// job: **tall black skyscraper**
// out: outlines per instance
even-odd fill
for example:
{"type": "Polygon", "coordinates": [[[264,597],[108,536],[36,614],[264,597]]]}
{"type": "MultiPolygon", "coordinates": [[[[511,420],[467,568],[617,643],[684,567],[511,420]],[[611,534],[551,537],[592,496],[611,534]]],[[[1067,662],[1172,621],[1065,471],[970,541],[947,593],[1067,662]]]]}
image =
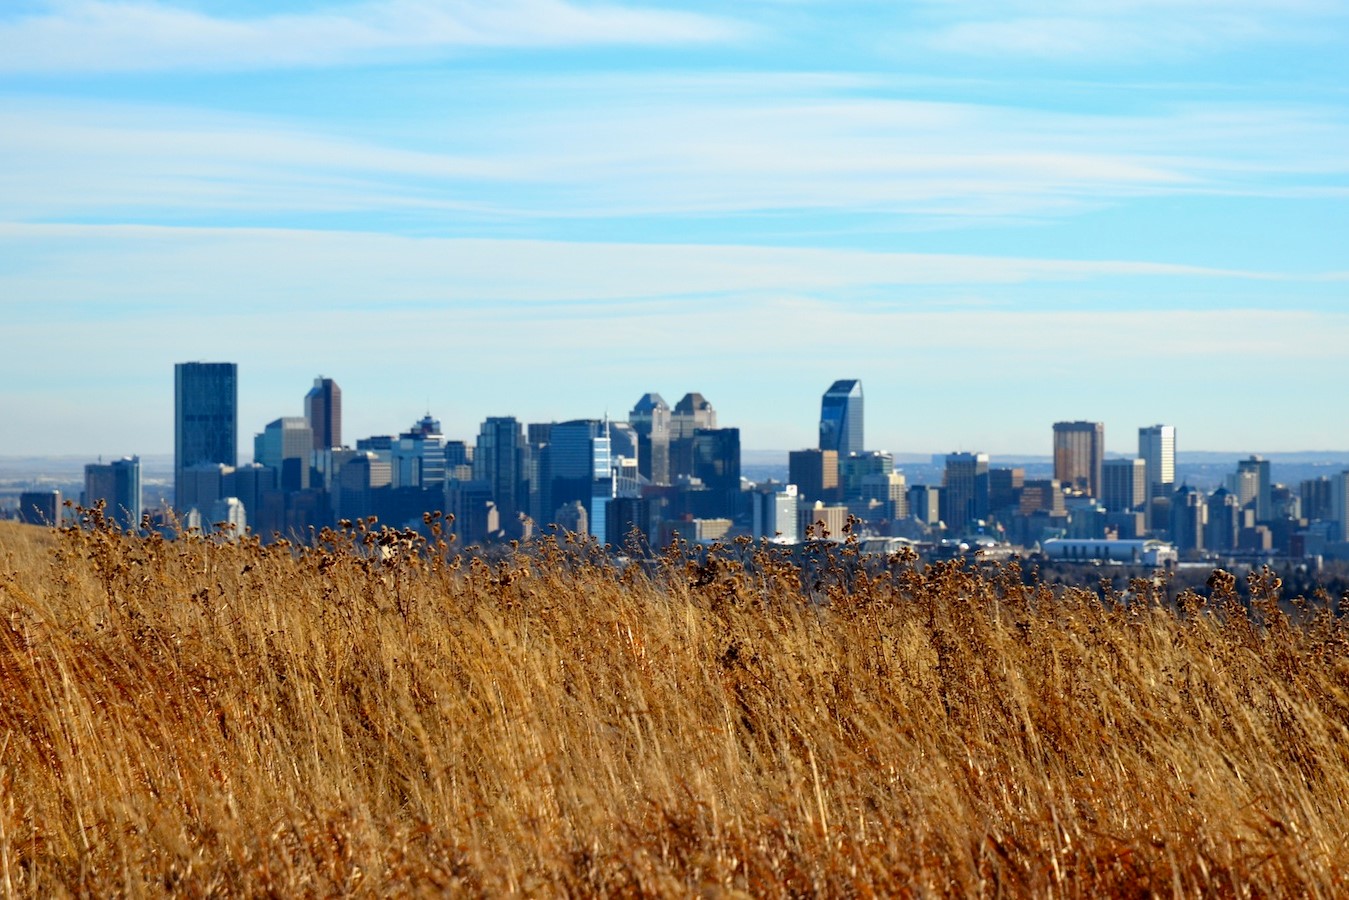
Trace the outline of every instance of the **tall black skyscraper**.
{"type": "Polygon", "coordinates": [[[473,458],[474,478],[489,485],[492,497],[500,516],[500,526],[511,538],[520,535],[519,515],[529,510],[529,447],[522,424],[515,417],[489,417],[481,425],[473,458]]]}
{"type": "Polygon", "coordinates": [[[863,419],[863,399],[861,381],[855,380],[837,380],[823,395],[819,428],[819,449],[837,451],[840,462],[853,453],[861,454],[864,450],[863,419]]]}
{"type": "Polygon", "coordinates": [[[175,364],[175,503],[182,494],[184,483],[183,470],[202,463],[237,465],[238,424],[237,365],[233,363],[214,363],[190,362],[175,364]]]}
{"type": "Polygon", "coordinates": [[[304,403],[304,415],[312,430],[313,437],[312,450],[326,450],[342,446],[341,439],[341,390],[332,379],[319,376],[314,380],[313,387],[306,395],[304,403]]]}

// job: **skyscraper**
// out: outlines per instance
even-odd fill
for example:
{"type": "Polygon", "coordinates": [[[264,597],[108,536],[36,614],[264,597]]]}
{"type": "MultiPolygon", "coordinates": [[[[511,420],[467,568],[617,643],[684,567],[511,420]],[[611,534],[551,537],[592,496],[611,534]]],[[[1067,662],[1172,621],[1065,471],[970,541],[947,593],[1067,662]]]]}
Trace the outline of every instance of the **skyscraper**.
{"type": "Polygon", "coordinates": [[[1103,464],[1103,485],[1100,499],[1103,506],[1111,512],[1130,512],[1143,508],[1146,502],[1146,464],[1144,460],[1136,458],[1106,460],[1103,464]]]}
{"type": "Polygon", "coordinates": [[[221,464],[232,467],[237,466],[238,418],[237,367],[234,363],[191,362],[175,364],[175,504],[182,506],[183,472],[190,467],[204,463],[221,464]]]}
{"type": "Polygon", "coordinates": [[[1084,491],[1094,498],[1101,497],[1102,479],[1102,467],[1104,459],[1104,424],[1097,422],[1076,421],[1054,423],[1053,431],[1054,478],[1060,481],[1066,488],[1070,487],[1084,491]]]}
{"type": "Polygon", "coordinates": [[[278,484],[284,491],[296,491],[308,489],[310,485],[310,459],[314,444],[310,425],[307,419],[302,417],[282,417],[266,425],[264,431],[254,436],[254,461],[277,471],[278,484]]]}
{"type": "MultiPolygon", "coordinates": [[[[1272,486],[1270,461],[1258,455],[1252,455],[1247,459],[1238,461],[1237,474],[1238,480],[1244,473],[1254,485],[1254,495],[1251,499],[1254,503],[1256,521],[1261,522],[1269,521],[1272,516],[1272,486]]],[[[1243,497],[1243,502],[1248,498],[1243,497]]]]}
{"type": "Polygon", "coordinates": [[[789,452],[789,482],[797,486],[799,495],[803,503],[813,503],[817,501],[834,502],[839,496],[839,477],[838,454],[834,450],[806,449],[789,452]]]}
{"type": "Polygon", "coordinates": [[[694,470],[693,475],[701,480],[708,490],[713,491],[716,517],[734,518],[738,510],[738,502],[741,491],[741,459],[740,432],[738,428],[696,429],[693,439],[694,470]]]}
{"type": "Polygon", "coordinates": [[[860,380],[837,380],[825,393],[822,398],[819,428],[819,449],[824,450],[835,450],[841,461],[851,454],[861,454],[864,449],[863,416],[863,398],[860,380]]]}
{"type": "Polygon", "coordinates": [[[106,503],[105,514],[125,530],[139,529],[142,509],[140,461],[137,456],[121,458],[108,464],[86,464],[84,472],[85,485],[81,505],[92,508],[100,499],[106,503]]]}
{"type": "Polygon", "coordinates": [[[500,526],[511,538],[520,536],[520,514],[527,512],[529,495],[529,448],[522,425],[515,417],[488,417],[481,425],[473,457],[474,479],[490,486],[490,495],[500,516],[500,526]]]}
{"type": "Polygon", "coordinates": [[[304,416],[312,430],[312,448],[316,450],[326,450],[341,446],[341,391],[334,380],[320,376],[314,379],[313,386],[305,396],[304,405],[304,416]]]}
{"type": "Polygon", "coordinates": [[[984,453],[962,453],[950,453],[946,458],[940,502],[942,519],[949,530],[960,531],[972,521],[985,518],[988,514],[990,494],[989,457],[984,453]]]}
{"type": "Polygon", "coordinates": [[[1154,497],[1170,497],[1174,490],[1175,474],[1176,430],[1173,426],[1159,425],[1139,428],[1139,445],[1138,454],[1145,462],[1146,502],[1150,503],[1154,497]]]}
{"type": "Polygon", "coordinates": [[[670,484],[670,461],[671,411],[668,405],[658,393],[650,392],[641,397],[631,410],[628,421],[638,435],[638,469],[640,474],[654,484],[670,484]]]}
{"type": "Polygon", "coordinates": [[[670,451],[669,478],[671,483],[681,475],[689,476],[693,474],[693,434],[696,429],[715,429],[717,425],[716,411],[701,393],[691,392],[685,394],[673,409],[670,419],[670,451]]]}

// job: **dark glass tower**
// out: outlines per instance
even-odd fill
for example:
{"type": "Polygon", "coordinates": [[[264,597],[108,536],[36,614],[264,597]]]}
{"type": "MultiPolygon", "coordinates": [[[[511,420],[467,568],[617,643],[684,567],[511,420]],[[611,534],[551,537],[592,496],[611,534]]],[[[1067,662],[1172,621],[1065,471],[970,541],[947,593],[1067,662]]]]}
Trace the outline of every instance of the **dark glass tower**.
{"type": "Polygon", "coordinates": [[[481,425],[473,457],[474,479],[489,484],[492,497],[500,514],[500,526],[512,537],[518,536],[520,530],[519,515],[528,511],[529,487],[529,447],[522,424],[515,417],[489,417],[481,425]]]}
{"type": "Polygon", "coordinates": [[[237,466],[238,422],[237,366],[233,363],[214,363],[190,362],[175,364],[175,504],[184,487],[184,471],[191,466],[205,463],[237,466]]]}
{"type": "Polygon", "coordinates": [[[326,450],[342,446],[341,437],[341,390],[332,379],[319,376],[315,380],[311,389],[306,395],[304,403],[304,414],[312,430],[312,450],[326,450]]]}
{"type": "Polygon", "coordinates": [[[846,459],[850,454],[864,452],[863,423],[863,398],[860,380],[837,380],[823,395],[819,428],[819,449],[836,451],[840,460],[846,459]]]}

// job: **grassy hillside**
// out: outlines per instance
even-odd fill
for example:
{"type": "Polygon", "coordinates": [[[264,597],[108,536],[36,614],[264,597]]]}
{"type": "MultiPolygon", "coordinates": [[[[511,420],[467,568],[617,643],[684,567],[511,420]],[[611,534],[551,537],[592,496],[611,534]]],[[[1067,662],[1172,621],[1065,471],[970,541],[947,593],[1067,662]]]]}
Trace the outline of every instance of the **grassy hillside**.
{"type": "Polygon", "coordinates": [[[1294,624],[1278,613],[1276,579],[1257,579],[1255,620],[1233,600],[1231,579],[1216,574],[1211,603],[1187,595],[1182,613],[1150,601],[1151,583],[1135,583],[1127,606],[1085,592],[1026,589],[1016,569],[982,574],[950,564],[921,569],[901,557],[866,575],[843,547],[816,562],[803,586],[798,568],[763,553],[746,568],[729,557],[700,564],[673,551],[655,571],[617,570],[565,539],[497,565],[452,562],[394,533],[331,533],[322,550],[205,540],[134,540],[103,530],[58,534],[11,525],[0,529],[0,892],[7,895],[436,893],[501,894],[1003,895],[1192,893],[1335,896],[1349,891],[1349,630],[1325,611],[1294,624]]]}

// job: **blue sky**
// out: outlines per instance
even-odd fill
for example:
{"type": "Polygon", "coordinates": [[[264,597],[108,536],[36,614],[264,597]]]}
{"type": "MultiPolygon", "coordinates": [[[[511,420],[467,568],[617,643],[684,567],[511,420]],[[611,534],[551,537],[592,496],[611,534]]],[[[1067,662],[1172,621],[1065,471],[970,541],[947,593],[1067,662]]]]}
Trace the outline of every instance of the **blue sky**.
{"type": "Polygon", "coordinates": [[[1054,420],[1104,420],[1110,452],[1133,452],[1138,425],[1175,423],[1182,450],[1349,449],[1349,423],[1339,407],[1349,354],[1349,3],[1314,0],[917,0],[909,3],[784,1],[673,4],[560,0],[7,0],[0,20],[0,455],[161,453],[172,448],[172,363],[228,359],[241,364],[241,441],[280,415],[295,415],[314,375],[335,377],[344,390],[346,439],[404,429],[428,409],[465,440],[488,414],[539,420],[625,414],[641,393],[702,391],[751,449],[811,446],[821,392],[837,377],[861,377],[866,391],[868,445],[903,452],[1046,453],[1054,420]]]}

